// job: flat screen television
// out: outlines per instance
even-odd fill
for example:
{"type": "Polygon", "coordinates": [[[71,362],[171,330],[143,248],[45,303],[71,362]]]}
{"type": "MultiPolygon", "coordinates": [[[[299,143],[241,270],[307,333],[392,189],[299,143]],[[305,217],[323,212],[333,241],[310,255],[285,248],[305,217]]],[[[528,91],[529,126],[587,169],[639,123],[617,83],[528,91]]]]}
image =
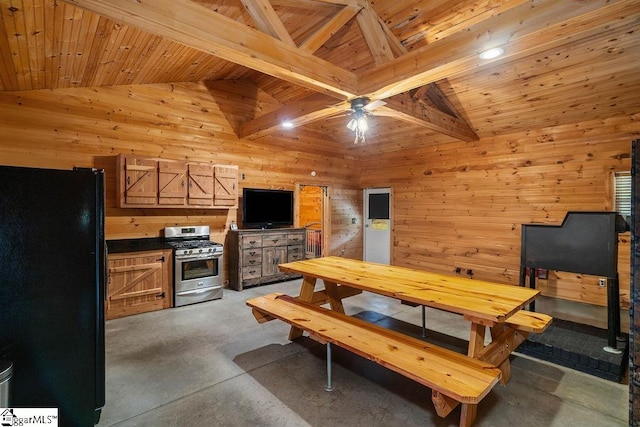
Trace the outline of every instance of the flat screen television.
{"type": "Polygon", "coordinates": [[[243,223],[244,228],[264,228],[287,227],[293,226],[294,220],[293,191],[250,188],[244,188],[242,205],[243,223]]]}

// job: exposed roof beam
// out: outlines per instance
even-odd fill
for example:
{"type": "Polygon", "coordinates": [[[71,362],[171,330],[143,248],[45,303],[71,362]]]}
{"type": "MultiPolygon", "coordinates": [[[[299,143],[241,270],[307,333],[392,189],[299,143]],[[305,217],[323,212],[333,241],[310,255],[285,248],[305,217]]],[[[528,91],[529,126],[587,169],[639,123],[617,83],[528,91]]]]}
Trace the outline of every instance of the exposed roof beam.
{"type": "Polygon", "coordinates": [[[357,96],[356,88],[357,84],[356,76],[350,72],[281,41],[224,16],[210,9],[189,0],[156,0],[145,2],[133,0],[65,0],[70,3],[98,14],[180,43],[229,61],[320,92],[329,94],[340,99],[347,99],[357,96]]]}
{"type": "Polygon", "coordinates": [[[273,4],[281,6],[298,7],[305,9],[309,9],[313,10],[318,9],[323,9],[327,7],[336,6],[344,6],[357,7],[359,0],[271,0],[271,4],[273,4]]]}
{"type": "Polygon", "coordinates": [[[376,14],[376,17],[380,26],[380,27],[386,36],[390,47],[392,52],[396,58],[409,52],[406,48],[391,30],[387,24],[383,21],[381,17],[376,14]]]}
{"type": "Polygon", "coordinates": [[[461,118],[459,113],[454,106],[444,94],[436,83],[431,83],[416,90],[419,91],[424,88],[424,92],[420,95],[416,94],[411,95],[420,102],[425,102],[422,101],[425,97],[442,112],[452,115],[456,117],[461,118]]]}
{"type": "MultiPolygon", "coordinates": [[[[434,82],[419,88],[414,92],[406,96],[398,95],[387,104],[387,108],[381,111],[388,116],[392,116],[398,119],[424,127],[467,141],[478,140],[478,137],[471,127],[460,115],[434,82]],[[436,107],[435,111],[431,106],[424,104],[423,97],[427,96],[436,107]]],[[[378,26],[388,41],[388,45],[394,54],[400,56],[407,54],[408,50],[395,36],[383,21],[376,15],[378,22],[378,26]]]]}
{"type": "Polygon", "coordinates": [[[350,107],[344,102],[336,102],[336,99],[326,95],[320,94],[315,94],[277,110],[258,117],[242,125],[238,137],[252,140],[282,130],[282,123],[287,120],[295,127],[299,126],[323,119],[339,113],[345,112],[350,107]]]}
{"type": "Polygon", "coordinates": [[[379,23],[377,15],[373,10],[367,1],[366,6],[357,14],[357,21],[362,33],[376,64],[379,65],[386,63],[394,59],[394,55],[388,41],[385,33],[379,23]]]}
{"type": "Polygon", "coordinates": [[[288,44],[295,47],[295,43],[277,15],[271,4],[268,0],[241,0],[243,5],[253,20],[256,24],[257,28],[263,32],[288,44]]]}
{"type": "Polygon", "coordinates": [[[347,6],[334,15],[324,26],[319,29],[300,45],[300,50],[304,51],[308,53],[313,53],[319,49],[327,41],[341,28],[349,22],[358,12],[358,8],[347,6]]]}
{"type": "MultiPolygon", "coordinates": [[[[439,111],[428,105],[424,105],[420,98],[430,92],[432,96],[440,100],[439,105],[450,105],[442,93],[435,84],[424,86],[423,94],[415,98],[401,96],[397,97],[385,108],[375,110],[376,114],[389,116],[467,141],[478,140],[477,136],[470,126],[456,113],[452,115],[445,114],[456,110],[451,107],[447,110],[439,111]]],[[[241,128],[240,137],[248,139],[254,139],[280,131],[285,120],[291,123],[295,127],[317,121],[348,110],[348,105],[336,104],[326,97],[326,102],[322,103],[321,98],[312,96],[301,101],[300,105],[288,106],[259,117],[244,124],[241,128]]],[[[386,63],[394,58],[394,49],[400,55],[408,53],[407,49],[401,44],[367,4],[360,12],[357,19],[366,41],[377,63],[386,63]]]]}
{"type": "Polygon", "coordinates": [[[376,110],[376,114],[388,116],[420,126],[425,127],[440,133],[465,141],[475,141],[479,139],[474,130],[463,120],[445,113],[435,108],[423,104],[408,94],[401,94],[385,99],[386,105],[376,110]]]}
{"type": "Polygon", "coordinates": [[[635,18],[638,9],[637,0],[612,0],[572,1],[540,0],[526,3],[490,18],[464,31],[439,40],[392,61],[374,68],[359,77],[360,95],[375,99],[384,99],[436,81],[472,71],[492,62],[520,58],[564,44],[570,39],[575,40],[599,33],[605,29],[625,25],[635,18]],[[506,51],[503,56],[495,60],[482,60],[477,57],[479,53],[492,47],[501,47],[506,51]],[[612,15],[620,18],[612,21],[612,15]]]}

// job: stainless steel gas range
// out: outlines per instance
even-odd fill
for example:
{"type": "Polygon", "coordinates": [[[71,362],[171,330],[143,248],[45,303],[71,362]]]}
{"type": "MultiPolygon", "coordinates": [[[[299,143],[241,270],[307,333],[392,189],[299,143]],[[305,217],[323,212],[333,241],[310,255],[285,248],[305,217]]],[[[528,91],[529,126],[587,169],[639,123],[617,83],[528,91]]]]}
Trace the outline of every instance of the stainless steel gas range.
{"type": "Polygon", "coordinates": [[[223,272],[223,244],[210,242],[210,226],[179,226],[177,227],[168,227],[164,229],[165,242],[174,248],[174,303],[176,307],[222,298],[224,281],[223,272]]]}

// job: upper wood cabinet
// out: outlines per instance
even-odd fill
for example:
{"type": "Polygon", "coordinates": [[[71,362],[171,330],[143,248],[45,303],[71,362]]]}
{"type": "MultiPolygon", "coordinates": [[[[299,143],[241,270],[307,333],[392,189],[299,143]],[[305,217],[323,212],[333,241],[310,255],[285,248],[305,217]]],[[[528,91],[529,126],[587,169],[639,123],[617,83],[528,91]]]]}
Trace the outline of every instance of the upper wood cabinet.
{"type": "Polygon", "coordinates": [[[226,207],[237,207],[238,199],[238,167],[230,165],[214,165],[214,202],[215,206],[226,207]]]}
{"type": "Polygon", "coordinates": [[[158,186],[158,162],[154,160],[131,157],[123,157],[119,170],[121,177],[120,183],[121,193],[120,198],[121,204],[144,206],[153,206],[157,204],[158,186]]]}
{"type": "Polygon", "coordinates": [[[176,162],[158,161],[158,204],[168,206],[183,206],[186,204],[188,191],[187,182],[187,164],[183,162],[176,162]]]}
{"type": "Polygon", "coordinates": [[[198,164],[189,164],[188,167],[188,206],[209,207],[213,206],[214,196],[214,173],[212,165],[198,164]]]}
{"type": "Polygon", "coordinates": [[[169,208],[173,207],[208,208],[235,208],[238,204],[238,167],[234,165],[213,165],[209,164],[151,159],[126,155],[119,155],[117,162],[117,182],[119,207],[148,207],[169,208]]]}

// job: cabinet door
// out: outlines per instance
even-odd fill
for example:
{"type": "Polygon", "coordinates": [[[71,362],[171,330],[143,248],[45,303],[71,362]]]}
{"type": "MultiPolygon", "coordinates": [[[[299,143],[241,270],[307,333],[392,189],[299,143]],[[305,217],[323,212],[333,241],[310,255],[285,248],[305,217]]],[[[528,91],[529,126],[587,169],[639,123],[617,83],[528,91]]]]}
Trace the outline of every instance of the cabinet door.
{"type": "Polygon", "coordinates": [[[128,205],[149,205],[147,206],[157,205],[158,191],[157,161],[133,157],[124,157],[122,167],[124,170],[118,171],[124,174],[124,179],[121,185],[122,189],[123,199],[121,204],[128,205]]]}
{"type": "Polygon", "coordinates": [[[170,162],[158,161],[158,188],[159,186],[158,202],[160,205],[185,206],[187,201],[187,167],[186,163],[180,162],[170,162]]]}
{"type": "Polygon", "coordinates": [[[195,206],[213,206],[213,166],[201,164],[190,164],[188,168],[188,205],[195,206]]]}
{"type": "Polygon", "coordinates": [[[215,165],[214,170],[214,205],[217,206],[233,207],[237,206],[238,200],[238,170],[237,166],[227,165],[215,165]]]}
{"type": "Polygon", "coordinates": [[[280,272],[277,266],[281,263],[285,263],[287,260],[287,250],[286,246],[282,247],[275,247],[263,248],[262,253],[263,257],[262,260],[262,276],[272,276],[280,273],[280,272]]]}
{"type": "Polygon", "coordinates": [[[118,254],[111,254],[108,258],[108,280],[106,310],[106,319],[111,319],[146,312],[158,310],[171,307],[171,288],[169,278],[170,251],[151,251],[147,252],[118,254]]]}

